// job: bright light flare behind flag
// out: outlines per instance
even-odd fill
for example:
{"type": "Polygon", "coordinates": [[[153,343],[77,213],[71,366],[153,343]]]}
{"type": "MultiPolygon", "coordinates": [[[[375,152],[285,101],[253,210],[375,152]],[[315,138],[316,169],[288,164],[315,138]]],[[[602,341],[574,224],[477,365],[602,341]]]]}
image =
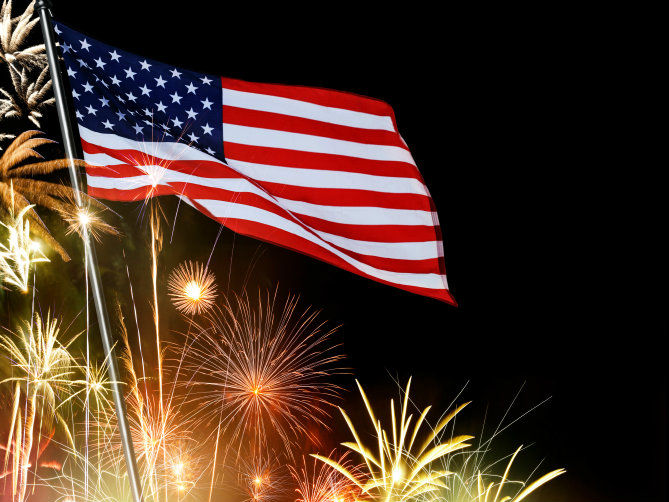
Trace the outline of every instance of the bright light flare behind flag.
{"type": "Polygon", "coordinates": [[[141,57],[99,42],[60,24],[54,23],[70,84],[87,171],[88,193],[95,197],[126,202],[161,195],[176,195],[235,232],[294,250],[373,280],[456,305],[447,285],[440,228],[434,205],[409,150],[398,133],[392,108],[382,101],[343,92],[307,87],[252,83],[193,72],[141,57]]]}

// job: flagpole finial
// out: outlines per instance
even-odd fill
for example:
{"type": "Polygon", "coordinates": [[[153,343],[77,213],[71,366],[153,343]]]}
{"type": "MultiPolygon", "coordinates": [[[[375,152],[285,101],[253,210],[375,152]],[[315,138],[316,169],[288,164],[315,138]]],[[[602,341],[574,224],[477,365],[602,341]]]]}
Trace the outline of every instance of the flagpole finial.
{"type": "Polygon", "coordinates": [[[36,8],[39,9],[45,8],[50,9],[53,7],[52,2],[49,0],[36,0],[35,5],[36,8]]]}

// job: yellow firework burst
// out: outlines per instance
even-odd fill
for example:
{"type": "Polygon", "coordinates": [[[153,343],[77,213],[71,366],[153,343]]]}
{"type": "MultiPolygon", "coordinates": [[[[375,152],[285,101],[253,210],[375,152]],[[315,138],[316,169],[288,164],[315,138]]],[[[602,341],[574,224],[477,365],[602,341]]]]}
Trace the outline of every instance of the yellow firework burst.
{"type": "Polygon", "coordinates": [[[15,215],[13,208],[14,193],[12,189],[11,194],[12,205],[9,212],[9,222],[0,222],[7,232],[6,241],[0,241],[0,281],[10,284],[23,292],[27,292],[31,266],[36,263],[50,261],[42,252],[39,244],[30,238],[30,224],[25,214],[32,209],[33,205],[29,205],[25,207],[15,215]]]}
{"type": "Polygon", "coordinates": [[[453,471],[449,477],[447,487],[442,490],[443,498],[455,502],[520,502],[537,489],[554,478],[566,472],[563,468],[551,471],[532,482],[513,479],[509,477],[512,466],[516,457],[523,448],[522,444],[511,456],[501,475],[496,472],[496,467],[503,459],[498,460],[488,465],[483,465],[483,458],[488,451],[484,449],[477,449],[473,451],[464,451],[452,457],[461,456],[456,462],[449,458],[445,464],[446,468],[453,471]]]}
{"type": "Polygon", "coordinates": [[[10,336],[0,335],[0,351],[13,362],[14,374],[0,383],[11,382],[14,386],[14,401],[4,463],[6,469],[10,454],[13,456],[13,495],[20,500],[25,500],[31,462],[31,456],[34,444],[39,445],[43,431],[50,431],[54,423],[60,425],[72,444],[69,429],[59,409],[77,383],[73,378],[77,368],[68,348],[76,337],[65,344],[61,344],[59,322],[48,314],[44,321],[36,312],[34,322],[25,322],[26,328],[10,336]]]}
{"type": "Polygon", "coordinates": [[[522,450],[522,444],[514,453],[506,467],[502,477],[497,481],[491,481],[487,482],[484,476],[479,471],[476,478],[476,488],[477,496],[472,499],[476,501],[503,502],[519,502],[524,499],[532,492],[552,479],[566,472],[564,469],[557,469],[546,474],[528,485],[524,483],[512,482],[508,479],[509,472],[517,454],[522,450]],[[522,490],[513,497],[509,496],[505,496],[500,499],[503,489],[510,484],[521,484],[522,490]]]}
{"type": "Polygon", "coordinates": [[[444,480],[450,473],[443,469],[436,469],[431,465],[436,461],[453,452],[469,446],[466,442],[474,437],[465,435],[452,437],[446,442],[437,442],[439,434],[468,403],[459,406],[443,418],[421,443],[416,443],[421,425],[425,422],[425,418],[431,407],[425,408],[410,431],[413,415],[407,415],[407,407],[409,400],[410,379],[407,385],[399,417],[393,401],[391,399],[391,432],[386,431],[376,417],[367,397],[359,383],[356,381],[374,428],[374,434],[377,440],[377,453],[365,446],[347,414],[340,409],[356,441],[342,444],[362,456],[365,463],[367,479],[364,483],[344,465],[332,459],[318,455],[312,455],[335,469],[357,485],[363,493],[370,496],[375,500],[386,502],[423,501],[440,500],[438,490],[446,487],[444,480]]]}
{"type": "Polygon", "coordinates": [[[189,261],[181,264],[172,272],[168,280],[168,284],[169,294],[175,307],[181,312],[188,315],[199,314],[208,310],[213,306],[217,295],[216,291],[215,276],[202,263],[189,261]]]}

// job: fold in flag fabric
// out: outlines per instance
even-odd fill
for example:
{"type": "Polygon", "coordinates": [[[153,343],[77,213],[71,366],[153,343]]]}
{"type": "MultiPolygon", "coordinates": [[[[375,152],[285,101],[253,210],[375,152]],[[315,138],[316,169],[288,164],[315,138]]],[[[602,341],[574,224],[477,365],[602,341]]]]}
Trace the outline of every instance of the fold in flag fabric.
{"type": "Polygon", "coordinates": [[[149,59],[112,47],[55,22],[54,26],[70,84],[86,168],[87,191],[93,197],[119,201],[134,201],[162,195],[175,195],[235,232],[293,250],[376,281],[455,305],[446,280],[442,239],[435,207],[410,152],[398,132],[392,108],[386,102],[349,93],[309,87],[253,83],[194,72],[149,59]]]}

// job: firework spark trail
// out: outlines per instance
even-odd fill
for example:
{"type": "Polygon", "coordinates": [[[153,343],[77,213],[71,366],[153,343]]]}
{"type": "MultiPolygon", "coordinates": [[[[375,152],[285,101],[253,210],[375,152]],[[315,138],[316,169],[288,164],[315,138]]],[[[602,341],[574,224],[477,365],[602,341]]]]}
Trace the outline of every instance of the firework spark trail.
{"type": "MultiPolygon", "coordinates": [[[[135,324],[137,331],[137,337],[142,369],[141,378],[144,382],[145,395],[148,400],[148,389],[146,385],[146,372],[141,340],[142,340],[141,334],[139,326],[139,321],[131,278],[127,261],[125,254],[125,250],[123,250],[123,255],[128,279],[131,302],[133,309],[135,324]]],[[[122,313],[119,304],[117,308],[119,319],[123,319],[122,313]]]]}
{"type": "Polygon", "coordinates": [[[256,311],[247,296],[237,297],[234,304],[227,303],[205,315],[205,322],[194,323],[195,337],[187,348],[184,366],[191,376],[187,386],[189,404],[194,405],[196,418],[202,424],[219,423],[223,432],[231,433],[230,446],[245,437],[256,451],[263,450],[274,436],[279,439],[288,455],[292,457],[292,445],[297,438],[304,437],[318,441],[308,427],[310,422],[328,428],[323,418],[328,417],[332,401],[339,398],[339,387],[329,381],[330,377],[346,371],[336,365],[344,357],[334,352],[337,347],[326,345],[335,330],[322,331],[324,323],[315,325],[316,313],[305,312],[299,316],[295,315],[297,299],[289,297],[282,311],[275,316],[276,292],[273,298],[261,299],[256,311]]]}
{"type": "Polygon", "coordinates": [[[400,415],[398,418],[394,402],[391,398],[391,436],[382,426],[377,418],[361,385],[356,381],[374,429],[374,434],[377,440],[378,452],[374,452],[363,444],[352,422],[344,410],[340,410],[356,442],[348,442],[342,444],[362,456],[365,463],[367,480],[362,484],[359,478],[335,460],[317,454],[311,455],[334,468],[358,486],[364,493],[383,501],[404,502],[422,497],[421,500],[437,500],[436,490],[445,486],[444,480],[450,473],[445,470],[432,469],[432,464],[447,455],[468,446],[465,442],[473,437],[464,435],[451,438],[448,442],[438,442],[438,435],[468,403],[462,404],[446,415],[421,443],[416,443],[419,430],[431,407],[425,408],[415,423],[411,435],[409,430],[413,415],[407,416],[408,397],[411,383],[410,378],[404,394],[400,415]]]}
{"type": "MultiPolygon", "coordinates": [[[[136,373],[134,359],[122,313],[119,304],[117,308],[124,349],[121,358],[125,372],[130,378],[127,400],[130,426],[142,472],[142,483],[146,491],[145,496],[149,498],[171,500],[170,492],[175,491],[177,498],[190,493],[195,486],[195,481],[203,475],[187,478],[180,474],[181,483],[174,483],[174,475],[169,466],[173,462],[175,444],[179,444],[182,457],[187,452],[183,445],[189,442],[193,451],[197,445],[192,439],[192,432],[191,422],[181,412],[182,401],[176,402],[175,395],[176,382],[180,379],[179,366],[173,376],[173,381],[170,389],[165,388],[163,374],[165,367],[162,363],[163,351],[157,353],[157,384],[159,392],[151,393],[148,388],[144,357],[142,350],[142,339],[132,285],[130,289],[137,330],[137,337],[142,368],[142,378],[138,377],[136,373]]],[[[158,302],[157,291],[157,274],[152,273],[154,293],[154,302],[158,302]]],[[[103,417],[99,425],[108,429],[113,425],[113,420],[103,417]]],[[[154,310],[154,327],[156,331],[156,338],[160,336],[158,320],[154,310]]],[[[195,464],[190,461],[192,465],[188,472],[192,474],[197,471],[195,464]]],[[[152,265],[155,265],[157,254],[152,252],[152,265]]],[[[115,439],[111,432],[105,435],[113,442],[115,439]]],[[[193,459],[197,457],[191,451],[188,456],[193,459]]],[[[126,270],[130,282],[129,270],[126,262],[126,270]]]]}
{"type": "MultiPolygon", "coordinates": [[[[89,287],[88,283],[89,279],[88,261],[88,257],[84,256],[85,270],[85,294],[86,316],[86,357],[85,361],[86,371],[85,379],[86,381],[85,414],[85,452],[86,468],[84,471],[85,500],[88,500],[89,472],[88,468],[89,460],[89,453],[90,413],[89,404],[90,382],[90,349],[89,328],[90,324],[89,295],[89,287]]],[[[84,246],[85,253],[87,254],[88,246],[84,246]]],[[[86,221],[81,221],[82,225],[86,226],[86,221]]]]}
{"type": "MultiPolygon", "coordinates": [[[[174,143],[169,141],[171,158],[165,159],[158,155],[159,151],[158,145],[165,143],[166,132],[160,131],[160,136],[154,137],[155,127],[151,124],[151,141],[136,141],[136,154],[121,154],[123,162],[138,169],[147,179],[136,179],[136,188],[145,187],[146,190],[142,198],[143,208],[159,194],[159,186],[171,186],[169,179],[170,165],[182,157],[192,143],[180,141],[187,130],[183,130],[174,143]],[[148,178],[149,187],[146,182],[148,178]]],[[[184,192],[178,193],[175,189],[174,194],[178,196],[181,201],[184,192]]]]}
{"type": "MultiPolygon", "coordinates": [[[[158,256],[162,249],[163,238],[160,220],[164,215],[155,197],[159,185],[166,184],[164,179],[169,171],[169,165],[182,155],[187,148],[187,144],[179,143],[180,136],[174,144],[174,159],[165,160],[157,156],[157,144],[163,142],[167,134],[163,132],[161,137],[154,143],[153,139],[154,127],[151,126],[151,142],[137,142],[140,154],[136,156],[126,156],[127,163],[136,167],[148,177],[151,185],[144,197],[144,206],[148,202],[150,210],[151,248],[152,263],[153,305],[158,372],[159,409],[160,409],[161,422],[164,426],[166,422],[163,395],[163,361],[160,331],[160,320],[157,282],[158,270],[158,256]],[[176,151],[177,145],[181,146],[181,152],[176,151]]],[[[166,457],[166,452],[163,448],[163,461],[166,457]]],[[[167,499],[167,487],[164,495],[167,499]]],[[[185,130],[180,134],[184,135],[185,130]]]]}
{"type": "Polygon", "coordinates": [[[236,467],[237,473],[237,483],[232,488],[244,495],[249,502],[278,502],[286,500],[288,489],[289,473],[284,463],[280,461],[281,455],[271,449],[260,451],[252,451],[252,449],[244,449],[240,454],[236,467]]]}
{"type": "MultiPolygon", "coordinates": [[[[87,240],[91,236],[100,241],[99,233],[103,232],[119,236],[118,231],[112,226],[103,221],[93,207],[108,209],[103,205],[90,197],[86,199],[81,207],[77,205],[71,195],[68,199],[69,203],[66,210],[61,208],[59,212],[68,225],[67,234],[77,233],[83,240],[87,240]]],[[[85,272],[84,276],[86,321],[85,328],[86,337],[85,372],[84,427],[85,431],[84,440],[85,468],[84,473],[84,498],[88,499],[89,477],[89,446],[90,420],[91,416],[89,399],[91,390],[90,384],[91,380],[90,339],[90,315],[88,254],[89,247],[84,244],[84,266],[85,272]]]]}
{"type": "Polygon", "coordinates": [[[15,498],[22,501],[26,498],[31,453],[34,443],[34,426],[40,418],[37,442],[39,446],[42,428],[50,429],[54,422],[64,426],[64,431],[69,435],[69,430],[58,410],[61,405],[60,401],[73,390],[76,384],[72,377],[77,368],[68,348],[76,338],[76,336],[63,345],[59,340],[60,324],[48,314],[44,321],[36,312],[33,319],[25,324],[26,329],[21,329],[12,337],[0,335],[0,348],[13,362],[14,367],[22,375],[9,377],[2,382],[13,382],[15,386],[14,405],[5,460],[5,466],[13,446],[14,466],[19,468],[14,479],[13,493],[15,498]],[[18,405],[22,392],[21,385],[26,385],[26,394],[28,401],[27,413],[24,420],[21,416],[18,405]],[[22,444],[21,452],[17,448],[18,443],[22,444]],[[23,436],[18,433],[23,429],[23,436]]]}
{"type": "MultiPolygon", "coordinates": [[[[304,456],[300,470],[293,466],[289,466],[292,477],[297,484],[296,492],[300,495],[295,502],[360,502],[362,494],[360,488],[348,478],[329,465],[314,459],[310,470],[307,465],[307,461],[304,456]]],[[[348,452],[346,452],[335,461],[340,465],[345,467],[347,471],[357,478],[362,478],[362,469],[347,458],[348,452]]],[[[328,458],[336,457],[334,450],[328,458]]]]}
{"type": "MultiPolygon", "coordinates": [[[[125,347],[120,358],[130,380],[127,401],[131,431],[137,454],[137,458],[142,470],[142,483],[145,488],[147,498],[160,499],[159,493],[164,492],[168,501],[171,476],[167,468],[171,446],[176,443],[184,443],[192,440],[192,430],[189,423],[179,414],[180,406],[173,405],[171,392],[166,403],[157,402],[165,397],[148,392],[142,393],[140,389],[140,380],[137,376],[125,324],[121,318],[121,336],[125,347]]],[[[102,427],[109,428],[113,421],[108,419],[105,424],[104,418],[99,422],[102,427]]],[[[117,439],[110,431],[107,435],[113,443],[117,439]]],[[[120,450],[120,444],[114,443],[113,449],[120,450]]],[[[146,378],[143,385],[146,390],[146,378]]]]}
{"type": "MultiPolygon", "coordinates": [[[[486,500],[490,502],[497,502],[502,493],[503,489],[513,485],[517,487],[515,496],[506,496],[500,499],[515,502],[522,500],[535,490],[552,479],[566,472],[562,469],[553,470],[531,483],[527,481],[510,480],[508,476],[514,461],[519,452],[523,449],[522,445],[512,454],[497,459],[487,464],[485,458],[492,450],[491,444],[500,434],[512,425],[548,401],[550,397],[540,402],[507,423],[505,423],[510,412],[525,384],[522,385],[505,411],[503,416],[495,427],[493,432],[487,439],[483,440],[485,427],[485,416],[478,446],[472,451],[461,451],[444,459],[443,465],[445,469],[452,471],[453,475],[448,478],[447,488],[444,489],[444,496],[448,495],[451,500],[486,500]],[[496,466],[509,459],[502,475],[496,474],[496,466]]],[[[538,468],[538,466],[528,475],[527,480],[531,479],[538,468]]],[[[445,431],[441,431],[440,436],[444,437],[445,431]]]]}
{"type": "Polygon", "coordinates": [[[14,193],[11,189],[11,199],[12,203],[9,209],[9,223],[0,222],[2,226],[6,228],[8,233],[7,242],[0,242],[0,275],[4,282],[16,287],[23,292],[27,292],[31,266],[37,263],[51,261],[42,253],[38,244],[30,238],[30,221],[24,216],[35,206],[31,205],[25,207],[15,215],[14,210],[14,193]]]}
{"type": "Polygon", "coordinates": [[[150,216],[151,236],[152,277],[153,295],[153,306],[155,330],[156,349],[158,368],[158,383],[160,414],[164,421],[163,399],[162,360],[162,351],[160,335],[158,293],[157,287],[158,259],[158,255],[162,248],[162,234],[160,226],[160,215],[159,208],[155,207],[154,199],[151,199],[151,212],[150,216]]]}

